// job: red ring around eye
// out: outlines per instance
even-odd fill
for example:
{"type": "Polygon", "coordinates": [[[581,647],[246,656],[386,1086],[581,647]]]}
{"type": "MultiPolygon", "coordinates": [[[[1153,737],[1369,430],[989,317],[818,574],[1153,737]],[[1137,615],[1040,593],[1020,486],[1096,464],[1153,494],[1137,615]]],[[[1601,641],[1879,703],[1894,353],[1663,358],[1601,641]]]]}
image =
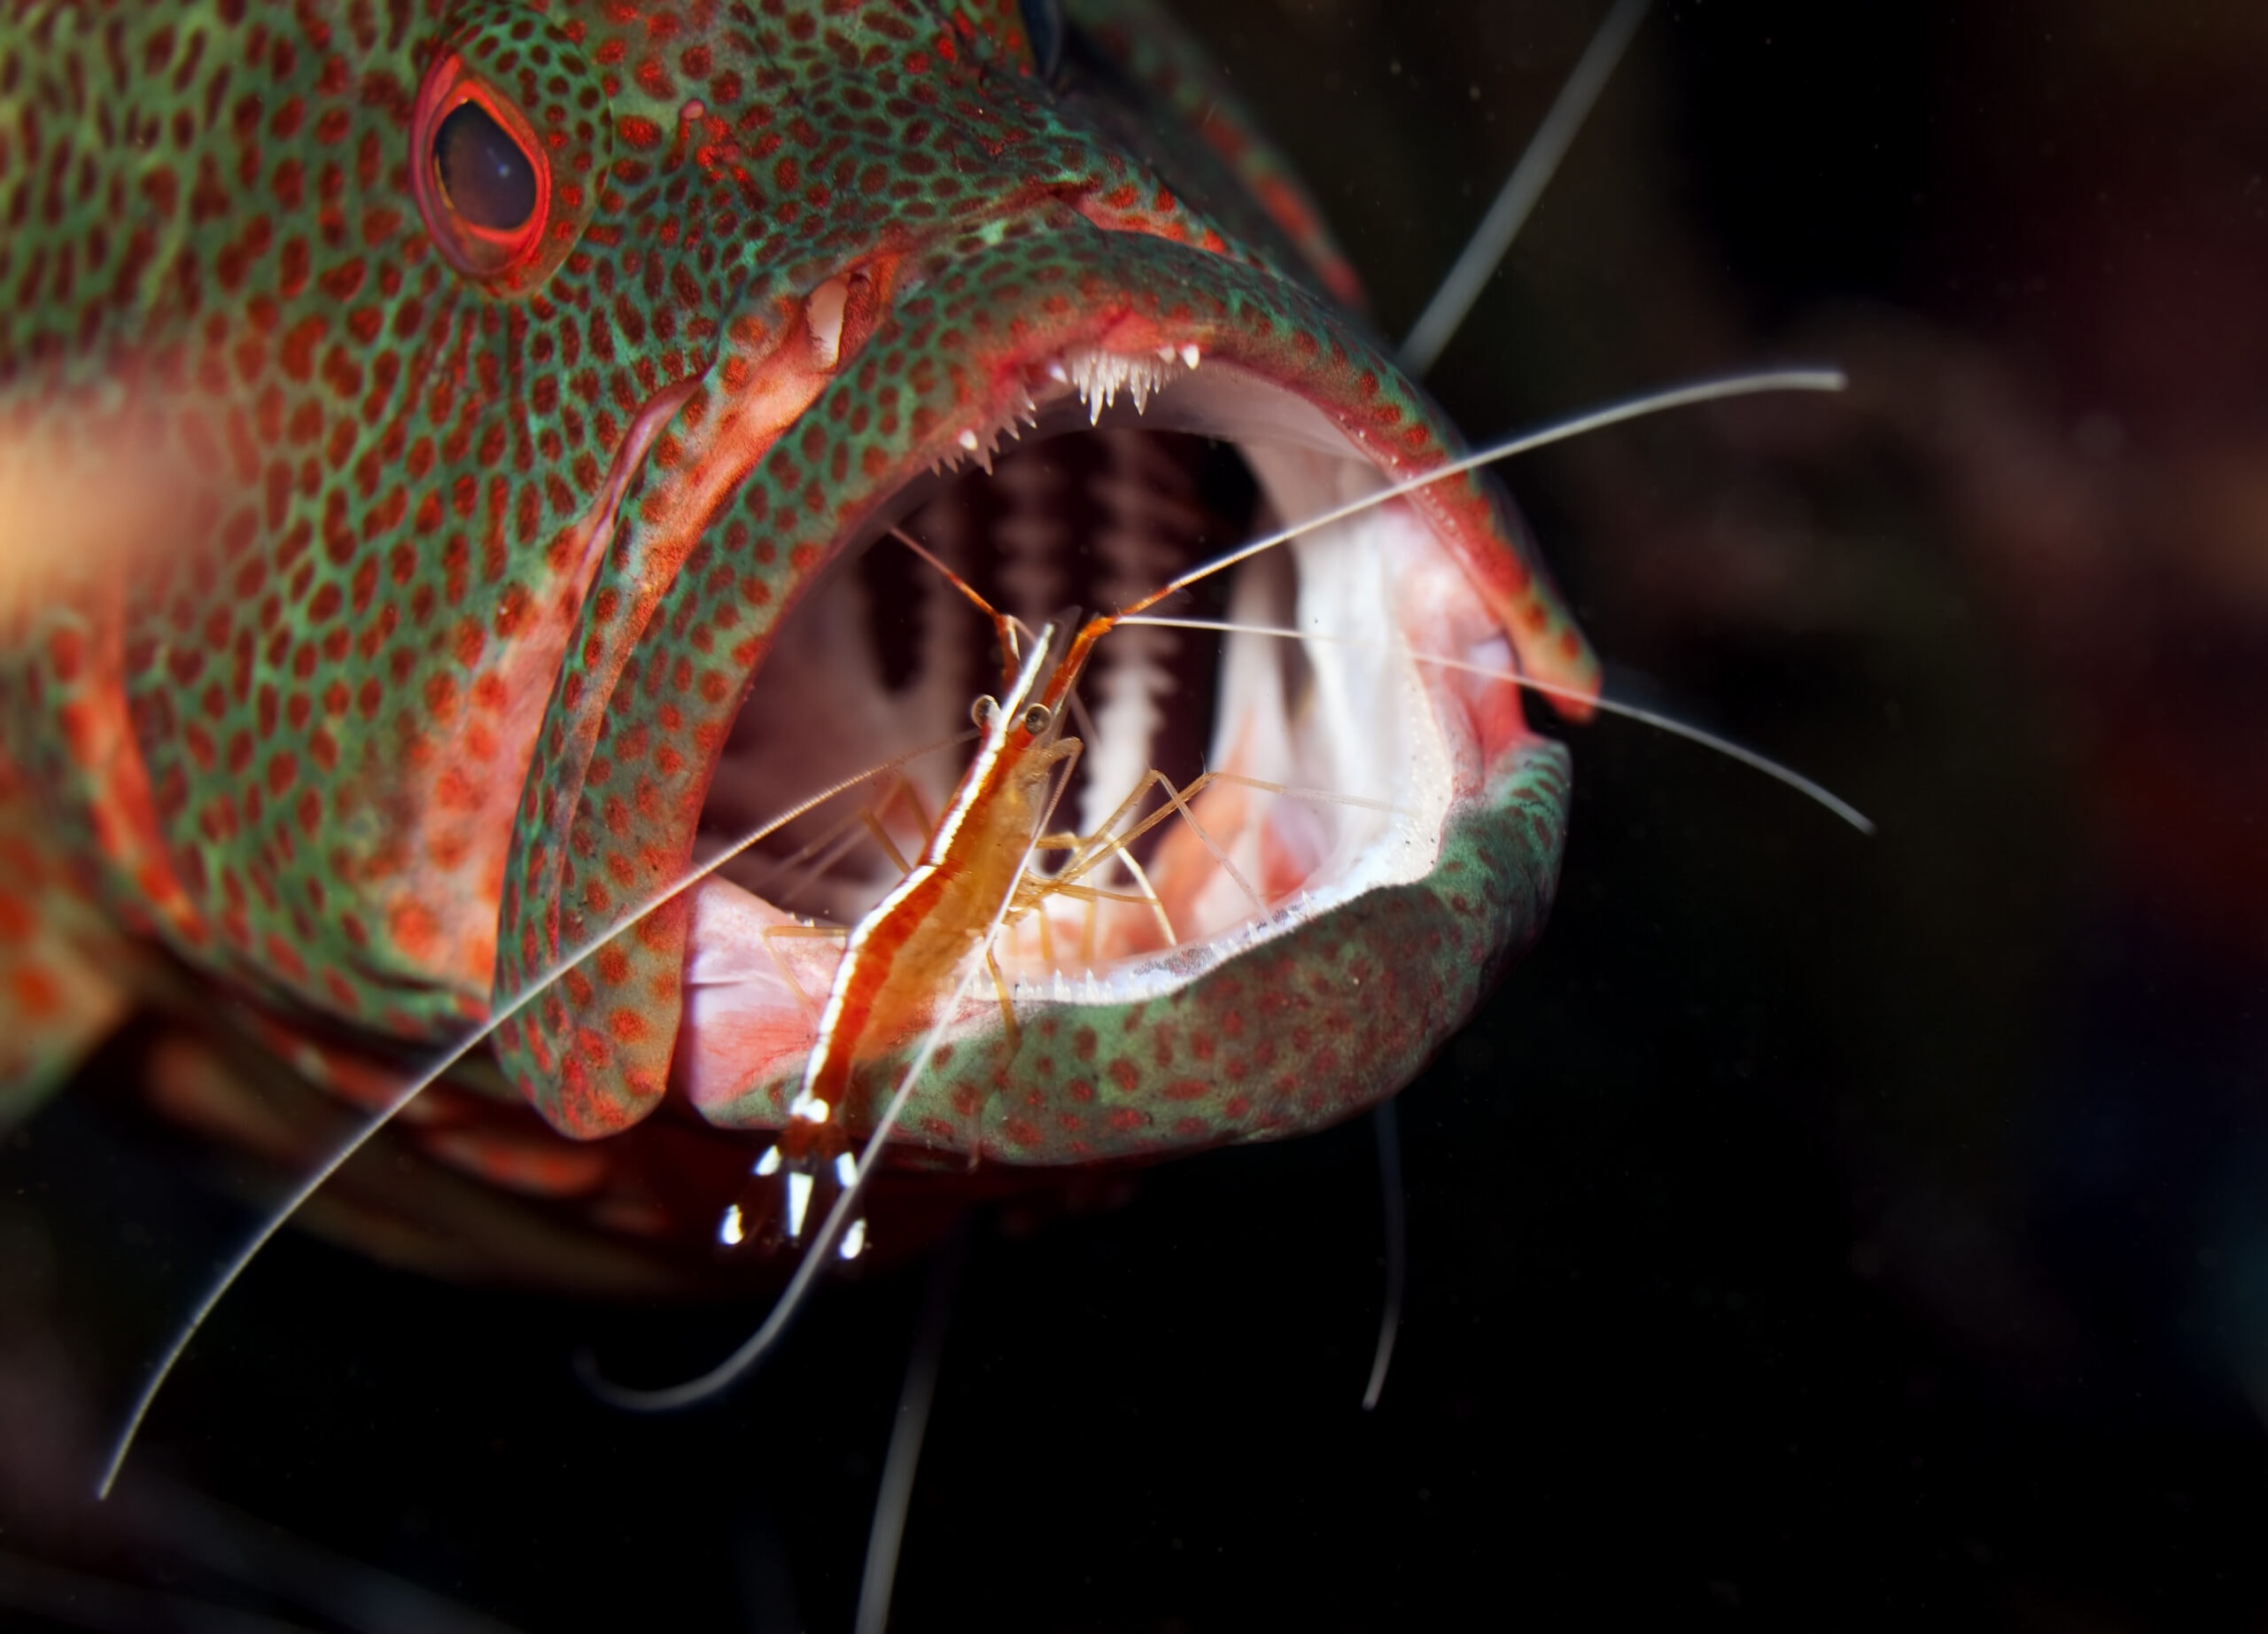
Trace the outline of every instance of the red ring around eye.
{"type": "Polygon", "coordinates": [[[435,64],[421,88],[412,120],[412,190],[431,237],[450,264],[470,279],[508,288],[537,260],[549,220],[553,187],[547,148],[517,107],[466,66],[454,52],[435,64]],[[444,122],[466,104],[475,104],[518,149],[532,170],[534,186],[533,206],[524,222],[501,230],[470,220],[451,198],[441,176],[437,143],[444,122]]]}

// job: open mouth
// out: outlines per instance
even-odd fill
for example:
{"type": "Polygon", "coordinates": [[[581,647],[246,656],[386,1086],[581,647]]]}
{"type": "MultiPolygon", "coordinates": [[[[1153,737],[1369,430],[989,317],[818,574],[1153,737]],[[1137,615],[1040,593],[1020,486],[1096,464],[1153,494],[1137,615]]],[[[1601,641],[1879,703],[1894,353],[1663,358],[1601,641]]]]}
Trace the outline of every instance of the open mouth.
{"type": "MultiPolygon", "coordinates": [[[[998,690],[1003,660],[991,625],[942,572],[899,541],[901,530],[1031,633],[1122,606],[1254,538],[1384,489],[1389,478],[1328,416],[1292,392],[1190,346],[1138,357],[1078,348],[1028,371],[1029,402],[1010,424],[958,436],[946,463],[897,491],[839,550],[822,580],[781,623],[717,761],[700,813],[695,858],[712,857],[818,790],[854,785],[726,861],[696,895],[673,1078],[713,1122],[776,1125],[791,1099],[850,928],[876,904],[926,846],[970,759],[972,701],[998,690]]],[[[1432,525],[1409,503],[1393,500],[1246,560],[1158,607],[1159,618],[1250,626],[1239,633],[1130,623],[1105,637],[1084,675],[1072,728],[1084,749],[1057,791],[1052,844],[1034,852],[1037,902],[1004,922],[994,946],[998,984],[983,974],[936,1006],[951,1043],[1006,1036],[1003,994],[1026,1026],[1051,1003],[1138,1005],[1173,992],[1233,955],[1290,933],[1365,891],[1422,880],[1435,868],[1454,802],[1480,790],[1489,759],[1522,729],[1510,689],[1418,662],[1417,652],[1511,669],[1512,651],[1432,525]]]]}
{"type": "MultiPolygon", "coordinates": [[[[1456,460],[1455,432],[1364,339],[1301,288],[1220,255],[1057,214],[1012,241],[860,268],[726,324],[718,361],[680,401],[606,531],[517,808],[499,927],[498,992],[562,976],[496,1034],[504,1069],[556,1129],[588,1139],[624,1128],[676,1093],[718,1125],[777,1127],[814,1044],[845,936],[920,853],[970,755],[972,704],[1003,689],[995,636],[920,546],[1032,632],[1122,607],[1277,523],[1294,527],[1456,460]],[[843,788],[680,896],[677,881],[840,783],[843,788]]],[[[1582,694],[1596,667],[1514,523],[1485,484],[1460,473],[1255,553],[1101,637],[1065,728],[1083,744],[995,947],[959,990],[891,1001],[910,1038],[857,1037],[846,1118],[854,1133],[927,1038],[949,1070],[923,1078],[906,1109],[909,1139],[1021,1163],[1076,1162],[1317,1127],[1393,1093],[1464,1016],[1508,951],[1541,927],[1564,827],[1565,752],[1527,731],[1514,688],[1411,655],[1534,674],[1582,694]],[[1241,633],[1162,627],[1218,615],[1241,633]],[[1239,1034],[1263,982],[1269,1021],[1239,1034]]]]}

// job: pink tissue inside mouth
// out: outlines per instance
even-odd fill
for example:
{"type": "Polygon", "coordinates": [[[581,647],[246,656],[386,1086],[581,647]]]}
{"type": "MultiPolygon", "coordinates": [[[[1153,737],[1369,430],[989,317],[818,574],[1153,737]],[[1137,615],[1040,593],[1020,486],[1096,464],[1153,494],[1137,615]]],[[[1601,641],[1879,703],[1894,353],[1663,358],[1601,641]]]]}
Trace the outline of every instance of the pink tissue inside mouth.
{"type": "Polygon", "coordinates": [[[819,1015],[841,955],[843,938],[797,936],[765,938],[765,930],[796,925],[795,918],[726,880],[711,877],[695,894],[682,1025],[673,1067],[673,1079],[701,1109],[722,1105],[754,1082],[798,1070],[817,1040],[819,1015]]]}

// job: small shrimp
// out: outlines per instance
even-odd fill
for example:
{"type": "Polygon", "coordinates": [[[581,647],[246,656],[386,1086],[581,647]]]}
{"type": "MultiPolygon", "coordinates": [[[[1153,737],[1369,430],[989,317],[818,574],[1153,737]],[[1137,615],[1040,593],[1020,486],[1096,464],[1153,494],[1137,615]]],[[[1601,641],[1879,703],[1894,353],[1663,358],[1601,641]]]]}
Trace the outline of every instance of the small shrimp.
{"type": "MultiPolygon", "coordinates": [[[[767,1235],[799,1244],[815,1196],[851,1188],[857,1170],[843,1115],[858,1069],[938,1015],[938,998],[980,953],[996,991],[1011,1048],[1019,1033],[1014,1006],[993,951],[993,938],[1004,926],[1033,915],[1048,948],[1047,901],[1060,896],[1086,902],[1091,956],[1095,909],[1106,899],[1146,907],[1167,945],[1177,940],[1169,918],[1130,847],[1161,821],[1179,813],[1259,912],[1267,904],[1207,834],[1190,806],[1207,788],[1224,781],[1280,795],[1306,795],[1388,812],[1387,803],[1289,787],[1219,770],[1206,771],[1178,790],[1164,774],[1149,770],[1091,836],[1046,830],[1084,743],[1064,731],[1087,660],[1106,634],[1221,567],[1210,563],[1081,626],[1051,669],[1056,626],[1046,626],[1019,657],[1027,632],[918,542],[899,530],[896,535],[993,620],[1005,665],[1003,696],[976,698],[972,712],[981,735],[975,753],[920,855],[897,884],[849,931],[786,1128],[754,1166],[757,1178],[778,1188],[767,1235]],[[1138,892],[1108,891],[1084,882],[1112,857],[1123,860],[1138,892]],[[1068,861],[1051,875],[1035,875],[1030,865],[1038,852],[1069,852],[1068,861]],[[1153,788],[1163,790],[1164,805],[1121,832],[1153,788]]],[[[836,1249],[847,1260],[863,1251],[865,1218],[851,1218],[836,1249]]],[[[862,811],[869,832],[895,857],[895,848],[874,814],[862,811]]],[[[722,1233],[729,1243],[743,1231],[737,1203],[722,1233]]],[[[776,934],[836,934],[789,925],[776,934]]]]}
{"type": "MultiPolygon", "coordinates": [[[[1036,700],[1052,626],[1023,662],[1001,701],[976,710],[982,736],[975,757],[928,846],[904,880],[852,930],[826,1004],[787,1130],[757,1163],[759,1176],[779,1176],[785,1194],[785,1237],[799,1242],[814,1187],[830,1179],[847,1192],[855,1177],[854,1162],[838,1111],[850,1093],[852,1070],[883,1039],[895,1039],[930,1012],[936,999],[1005,915],[1053,804],[1049,787],[1054,772],[1078,754],[1081,741],[1060,735],[1056,705],[1075,679],[1086,650],[1076,642],[1036,700]]],[[[841,1243],[844,1257],[856,1256],[863,1239],[863,1220],[853,1220],[841,1243]]]]}

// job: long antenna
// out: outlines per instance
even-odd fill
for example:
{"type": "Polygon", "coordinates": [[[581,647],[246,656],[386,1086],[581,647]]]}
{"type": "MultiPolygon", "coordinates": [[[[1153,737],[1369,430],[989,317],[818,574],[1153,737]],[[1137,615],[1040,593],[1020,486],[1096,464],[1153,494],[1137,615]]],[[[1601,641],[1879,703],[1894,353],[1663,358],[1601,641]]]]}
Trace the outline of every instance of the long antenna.
{"type": "Polygon", "coordinates": [[[1564,84],[1538,129],[1472,236],[1400,347],[1402,363],[1414,376],[1423,377],[1434,364],[1471,310],[1543,191],[1611,76],[1648,9],[1648,0],[1618,0],[1564,84]]]}
{"type": "Polygon", "coordinates": [[[1607,696],[1597,696],[1509,670],[1414,650],[1394,643],[1255,623],[1143,615],[1122,619],[1126,625],[1251,634],[1389,652],[1415,662],[1500,681],[1557,699],[1585,703],[1603,712],[1623,717],[1690,741],[1742,763],[1806,797],[1862,834],[1871,836],[1876,832],[1876,824],[1858,808],[1803,774],[1732,739],[1660,712],[1607,696]]]}
{"type": "Polygon", "coordinates": [[[1839,368],[1787,368],[1720,377],[1634,397],[1508,440],[1258,538],[1192,569],[1110,616],[1113,621],[1124,621],[1168,598],[1171,594],[1315,529],[1327,526],[1443,480],[1595,431],[1677,408],[1744,396],[1789,391],[1839,393],[1847,387],[1847,377],[1839,368]]]}
{"type": "Polygon", "coordinates": [[[1380,1181],[1386,1279],[1379,1325],[1371,1373],[1361,1401],[1363,1412],[1373,1412],[1379,1405],[1394,1350],[1402,1315],[1407,1267],[1407,1220],[1396,1099],[1390,1097],[1377,1104],[1372,1117],[1380,1181]]]}
{"type": "Polygon", "coordinates": [[[839,782],[752,831],[569,953],[392,1097],[380,1111],[298,1187],[228,1264],[180,1329],[142,1389],[119,1433],[97,1487],[97,1500],[107,1498],[154,1401],[204,1323],[260,1251],[321,1187],[425,1089],[441,1078],[499,1028],[527,1007],[561,977],[625,930],[716,872],[726,862],[772,833],[871,778],[975,735],[966,732],[946,741],[912,751],[839,782]]]}
{"type": "MultiPolygon", "coordinates": [[[[1612,75],[1647,11],[1648,0],[1617,0],[1460,254],[1402,344],[1400,359],[1410,374],[1421,378],[1431,370],[1493,276],[1612,75]]],[[[1387,1263],[1385,1300],[1372,1369],[1363,1400],[1364,1412],[1375,1410],[1381,1395],[1400,1324],[1406,1269],[1406,1229],[1398,1127],[1392,1099],[1379,1104],[1373,1115],[1380,1172],[1387,1263]]]]}
{"type": "Polygon", "coordinates": [[[929,1273],[919,1330],[903,1382],[878,1489],[854,1625],[855,1634],[886,1634],[897,1563],[920,1452],[928,1425],[951,1318],[954,1287],[967,1246],[968,1228],[965,1217],[936,1254],[929,1273]]]}

